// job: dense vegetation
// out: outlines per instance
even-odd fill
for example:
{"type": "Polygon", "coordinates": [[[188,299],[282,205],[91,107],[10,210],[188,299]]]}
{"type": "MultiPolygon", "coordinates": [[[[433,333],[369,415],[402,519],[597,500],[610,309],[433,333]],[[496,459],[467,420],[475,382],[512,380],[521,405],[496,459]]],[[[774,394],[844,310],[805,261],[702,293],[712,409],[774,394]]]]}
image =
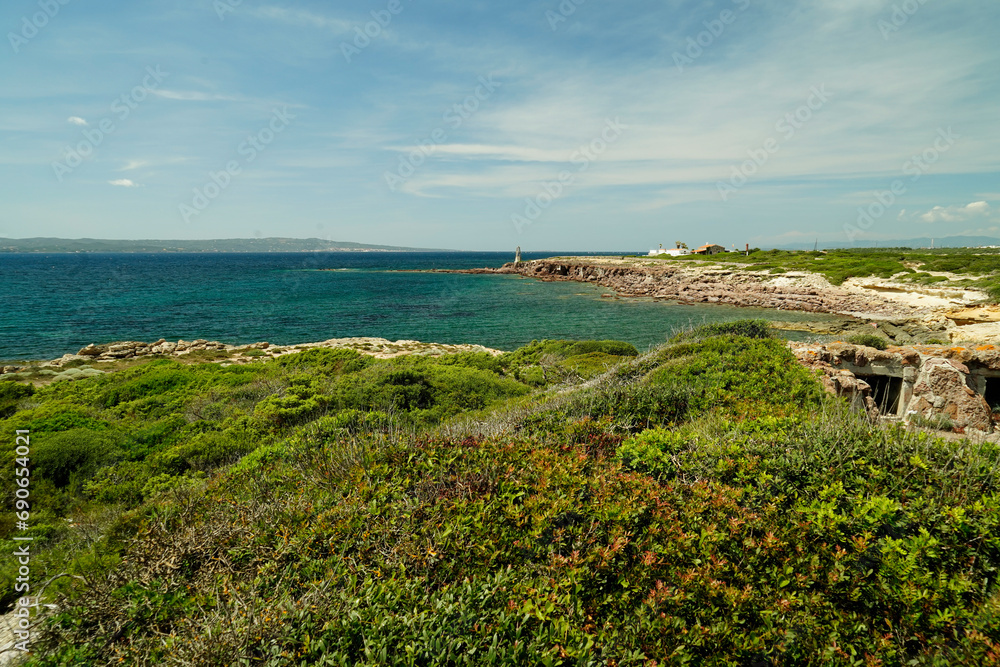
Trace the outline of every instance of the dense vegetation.
{"type": "MultiPolygon", "coordinates": [[[[755,250],[748,255],[741,253],[729,253],[712,256],[710,261],[743,264],[749,270],[779,273],[790,271],[807,271],[821,274],[837,285],[851,277],[872,277],[889,278],[901,274],[902,279],[924,285],[972,287],[986,291],[994,302],[1000,302],[1000,252],[994,249],[963,249],[915,250],[907,248],[847,249],[809,252],[773,250],[765,251],[755,250]],[[953,278],[939,275],[943,273],[955,274],[953,278]]],[[[671,260],[702,261],[705,257],[690,255],[671,260]]]]}
{"type": "Polygon", "coordinates": [[[875,427],[821,390],[815,378],[758,322],[740,322],[688,332],[645,356],[618,342],[539,342],[500,357],[476,354],[380,361],[343,351],[314,350],[251,366],[184,365],[162,359],[113,374],[28,391],[3,385],[4,430],[31,427],[34,453],[33,497],[45,502],[33,532],[46,545],[37,579],[63,572],[81,576],[54,582],[61,601],[36,649],[33,664],[456,665],[940,665],[1000,663],[998,447],[875,427]]]}

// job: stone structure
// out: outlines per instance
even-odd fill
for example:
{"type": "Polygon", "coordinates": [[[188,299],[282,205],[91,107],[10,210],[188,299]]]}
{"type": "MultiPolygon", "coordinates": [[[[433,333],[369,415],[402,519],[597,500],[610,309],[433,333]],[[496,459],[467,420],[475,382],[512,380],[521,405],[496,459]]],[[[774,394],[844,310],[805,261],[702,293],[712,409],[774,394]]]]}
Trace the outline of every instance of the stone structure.
{"type": "Polygon", "coordinates": [[[800,363],[823,373],[823,382],[829,392],[853,398],[873,416],[877,414],[908,420],[916,415],[929,419],[946,418],[958,429],[990,433],[994,431],[993,409],[1000,410],[1000,349],[989,344],[975,348],[924,345],[905,347],[891,347],[885,351],[863,346],[842,343],[824,344],[790,343],[800,363]]]}

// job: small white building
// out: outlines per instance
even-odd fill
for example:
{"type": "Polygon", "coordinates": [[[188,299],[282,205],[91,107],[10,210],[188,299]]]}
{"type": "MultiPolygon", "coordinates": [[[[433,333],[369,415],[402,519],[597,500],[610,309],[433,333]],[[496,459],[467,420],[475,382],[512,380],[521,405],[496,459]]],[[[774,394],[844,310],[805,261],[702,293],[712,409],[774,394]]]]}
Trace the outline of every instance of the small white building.
{"type": "Polygon", "coordinates": [[[664,255],[673,256],[691,255],[691,251],[687,249],[681,248],[668,249],[660,248],[651,250],[650,249],[649,256],[660,256],[664,255]]]}
{"type": "Polygon", "coordinates": [[[670,249],[665,249],[662,245],[657,249],[650,250],[648,256],[662,256],[664,255],[676,257],[691,254],[691,251],[685,246],[679,243],[678,243],[676,248],[670,249]]]}

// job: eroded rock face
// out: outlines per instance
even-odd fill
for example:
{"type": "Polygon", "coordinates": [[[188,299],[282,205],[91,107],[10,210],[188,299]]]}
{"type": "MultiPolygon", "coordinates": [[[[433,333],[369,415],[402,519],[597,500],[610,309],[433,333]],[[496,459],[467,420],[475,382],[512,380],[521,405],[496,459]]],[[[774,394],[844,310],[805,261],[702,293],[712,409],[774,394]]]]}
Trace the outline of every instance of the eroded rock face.
{"type": "Polygon", "coordinates": [[[916,414],[927,418],[947,417],[958,428],[989,432],[994,430],[992,412],[980,390],[986,386],[982,374],[1000,372],[1000,356],[991,345],[976,349],[940,346],[895,347],[882,351],[867,347],[840,343],[821,345],[790,343],[798,360],[806,366],[820,371],[825,388],[836,396],[861,397],[867,412],[871,415],[874,398],[865,377],[896,378],[900,384],[895,415],[907,419],[916,414]]]}

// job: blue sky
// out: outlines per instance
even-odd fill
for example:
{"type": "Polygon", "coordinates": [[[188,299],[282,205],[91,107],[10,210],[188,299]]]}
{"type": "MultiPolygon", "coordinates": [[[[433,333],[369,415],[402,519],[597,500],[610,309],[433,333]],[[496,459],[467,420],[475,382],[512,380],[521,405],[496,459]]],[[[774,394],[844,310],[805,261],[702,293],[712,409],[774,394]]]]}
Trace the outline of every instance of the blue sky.
{"type": "Polygon", "coordinates": [[[880,239],[977,234],[1000,236],[1000,4],[993,0],[617,0],[507,0],[369,0],[354,3],[263,0],[166,0],[125,3],[76,0],[7,0],[0,16],[0,237],[213,238],[284,236],[472,250],[642,250],[679,240],[730,246],[849,241],[865,246],[880,239]]]}

